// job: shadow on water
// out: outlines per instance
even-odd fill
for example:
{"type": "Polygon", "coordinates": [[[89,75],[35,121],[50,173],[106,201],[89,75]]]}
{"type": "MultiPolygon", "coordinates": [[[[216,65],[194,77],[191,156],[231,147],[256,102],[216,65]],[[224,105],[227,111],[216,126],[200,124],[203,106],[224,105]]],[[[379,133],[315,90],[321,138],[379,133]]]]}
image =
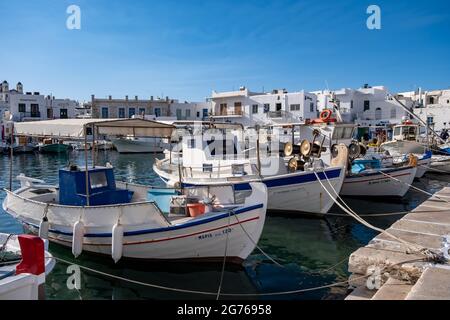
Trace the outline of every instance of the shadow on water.
{"type": "MultiPolygon", "coordinates": [[[[227,264],[222,291],[226,293],[263,293],[296,290],[321,286],[348,279],[347,264],[348,255],[368,242],[377,234],[349,217],[335,205],[330,211],[333,215],[327,215],[321,218],[289,214],[269,213],[259,245],[268,255],[280,263],[282,267],[276,265],[257,250],[240,266],[227,264]]],[[[221,264],[175,263],[166,263],[122,261],[115,265],[110,257],[101,256],[83,253],[76,263],[93,269],[146,283],[183,289],[216,292],[219,285],[221,264]]],[[[67,265],[59,261],[54,270],[47,278],[47,299],[215,299],[215,296],[207,296],[173,292],[134,284],[83,271],[81,279],[82,283],[81,290],[69,290],[66,283],[70,274],[67,274],[67,265]]],[[[345,202],[368,221],[378,227],[387,228],[403,215],[375,216],[380,213],[409,211],[427,199],[427,195],[412,190],[402,199],[344,198],[345,202]]],[[[162,185],[162,181],[154,174],[152,167],[155,157],[161,159],[162,155],[147,154],[139,155],[127,154],[122,156],[116,152],[98,152],[95,163],[102,165],[109,162],[114,166],[117,180],[145,184],[162,185]]],[[[84,152],[73,151],[67,155],[18,155],[14,157],[14,169],[13,176],[23,173],[29,176],[42,179],[49,183],[57,183],[58,169],[72,162],[84,167],[84,152]]],[[[347,292],[346,286],[275,297],[269,299],[342,299],[347,292]]],[[[445,176],[430,174],[419,180],[414,182],[415,186],[433,193],[450,184],[450,175],[445,176]]],[[[0,212],[0,232],[21,233],[23,227],[6,213],[0,212]]],[[[0,155],[0,189],[9,185],[9,157],[0,155]]],[[[50,250],[56,257],[75,262],[70,249],[52,243],[50,250]]],[[[6,194],[0,192],[0,201],[6,194]]],[[[14,188],[18,188],[18,183],[14,180],[14,188]]],[[[89,162],[92,155],[89,151],[89,162]]]]}

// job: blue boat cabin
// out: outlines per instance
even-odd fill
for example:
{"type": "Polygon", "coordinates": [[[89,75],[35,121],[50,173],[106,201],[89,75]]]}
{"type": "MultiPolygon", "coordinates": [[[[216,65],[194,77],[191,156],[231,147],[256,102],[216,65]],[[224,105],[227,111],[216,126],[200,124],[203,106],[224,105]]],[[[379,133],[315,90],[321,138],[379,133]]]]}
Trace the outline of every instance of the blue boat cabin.
{"type": "MultiPolygon", "coordinates": [[[[133,196],[133,192],[125,189],[117,189],[114,174],[112,167],[96,167],[88,169],[89,201],[89,206],[96,206],[122,204],[130,203],[133,196]]],[[[86,206],[87,203],[85,170],[73,165],[66,169],[59,169],[59,202],[61,205],[80,206],[86,206]]]]}

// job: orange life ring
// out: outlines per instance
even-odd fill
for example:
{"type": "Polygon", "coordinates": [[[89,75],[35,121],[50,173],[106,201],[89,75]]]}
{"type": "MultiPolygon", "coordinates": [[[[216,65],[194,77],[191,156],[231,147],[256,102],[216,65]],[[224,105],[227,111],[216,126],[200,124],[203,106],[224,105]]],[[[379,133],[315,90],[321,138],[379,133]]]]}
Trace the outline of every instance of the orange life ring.
{"type": "Polygon", "coordinates": [[[332,111],[327,109],[325,110],[323,110],[320,114],[320,119],[324,122],[328,122],[330,119],[332,115],[332,111]]]}

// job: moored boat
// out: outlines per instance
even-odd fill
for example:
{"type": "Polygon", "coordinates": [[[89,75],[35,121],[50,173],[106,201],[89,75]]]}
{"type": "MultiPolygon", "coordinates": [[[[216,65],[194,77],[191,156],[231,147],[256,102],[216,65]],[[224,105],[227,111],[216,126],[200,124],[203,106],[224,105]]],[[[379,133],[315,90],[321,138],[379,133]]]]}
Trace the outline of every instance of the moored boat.
{"type": "Polygon", "coordinates": [[[120,137],[112,139],[112,143],[119,153],[162,153],[166,147],[162,142],[162,138],[142,137],[126,136],[124,137],[120,137]]]}
{"type": "Polygon", "coordinates": [[[37,233],[43,224],[47,224],[48,231],[46,235],[50,241],[66,246],[72,247],[72,251],[76,257],[83,251],[112,256],[116,262],[122,258],[153,260],[212,260],[223,259],[225,246],[228,241],[227,258],[231,261],[240,262],[248,257],[255,247],[263,230],[267,205],[267,191],[265,185],[259,182],[250,182],[251,192],[241,203],[235,202],[234,189],[228,185],[200,188],[186,189],[182,192],[172,190],[173,197],[160,204],[157,200],[148,200],[148,194],[154,188],[127,184],[116,183],[112,167],[89,168],[87,178],[88,183],[86,187],[86,171],[75,166],[59,171],[59,186],[46,185],[43,181],[20,176],[21,187],[14,191],[7,191],[7,196],[3,203],[4,210],[23,223],[26,228],[32,232],[37,233]],[[170,200],[169,212],[163,212],[160,208],[168,205],[170,200]]]}
{"type": "Polygon", "coordinates": [[[45,280],[45,276],[51,272],[56,262],[48,251],[48,241],[42,239],[38,237],[29,235],[13,235],[0,233],[0,251],[1,255],[0,264],[0,300],[32,300],[43,299],[45,294],[44,288],[45,280]]]}

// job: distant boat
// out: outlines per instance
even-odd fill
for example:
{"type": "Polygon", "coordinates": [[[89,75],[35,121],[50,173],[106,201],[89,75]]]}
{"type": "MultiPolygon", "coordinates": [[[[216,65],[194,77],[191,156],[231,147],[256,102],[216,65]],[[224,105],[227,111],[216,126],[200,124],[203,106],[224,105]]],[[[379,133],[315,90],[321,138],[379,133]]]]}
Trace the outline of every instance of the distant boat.
{"type": "Polygon", "coordinates": [[[50,139],[44,139],[44,141],[38,145],[39,151],[42,153],[66,153],[70,150],[70,145],[66,144],[64,144],[61,140],[56,143],[50,139]]]}
{"type": "Polygon", "coordinates": [[[156,138],[125,136],[127,137],[123,137],[117,138],[112,140],[113,145],[114,145],[119,153],[162,153],[167,146],[163,143],[161,138],[156,138]]]}

